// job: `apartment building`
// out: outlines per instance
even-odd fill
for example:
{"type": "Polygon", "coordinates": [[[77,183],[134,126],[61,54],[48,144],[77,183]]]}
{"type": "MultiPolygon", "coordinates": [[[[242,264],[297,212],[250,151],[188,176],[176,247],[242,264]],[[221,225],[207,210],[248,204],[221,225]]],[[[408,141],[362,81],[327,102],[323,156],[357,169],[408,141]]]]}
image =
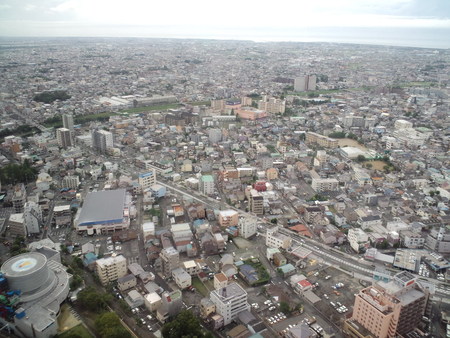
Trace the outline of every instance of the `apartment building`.
{"type": "Polygon", "coordinates": [[[154,169],[144,173],[140,173],[138,176],[138,182],[142,189],[144,191],[149,190],[152,185],[156,184],[156,172],[154,169]]]}
{"type": "Polygon", "coordinates": [[[63,114],[62,117],[63,127],[70,130],[72,133],[74,129],[74,119],[73,115],[69,114],[63,114]]]}
{"type": "Polygon", "coordinates": [[[199,187],[200,192],[201,192],[206,195],[210,195],[214,194],[214,180],[213,176],[209,175],[204,175],[202,176],[201,177],[199,187]]]}
{"type": "Polygon", "coordinates": [[[221,315],[224,319],[224,325],[228,325],[242,312],[249,309],[250,307],[247,301],[247,293],[239,284],[235,283],[231,283],[225,287],[217,290],[211,291],[210,296],[211,301],[215,304],[216,308],[216,312],[221,315]]]}
{"type": "Polygon", "coordinates": [[[240,217],[238,222],[239,236],[243,237],[244,238],[248,238],[256,234],[257,230],[257,220],[256,218],[246,217],[240,217]]]}
{"type": "Polygon", "coordinates": [[[21,183],[14,186],[14,189],[12,198],[12,202],[15,214],[16,213],[22,213],[24,209],[24,205],[25,205],[27,199],[27,195],[25,187],[26,186],[22,183],[21,183]]]}
{"type": "Polygon", "coordinates": [[[113,135],[111,132],[104,130],[94,130],[92,133],[92,145],[94,149],[99,151],[103,153],[107,152],[108,150],[109,149],[113,147],[113,135]]]}
{"type": "Polygon", "coordinates": [[[262,195],[255,189],[251,189],[250,191],[249,206],[249,211],[257,215],[262,215],[264,212],[264,200],[262,195]]]}
{"type": "Polygon", "coordinates": [[[416,281],[416,277],[407,271],[398,273],[388,282],[378,282],[372,286],[365,288],[358,293],[355,298],[354,308],[352,317],[344,323],[344,333],[350,337],[366,337],[368,333],[379,338],[405,336],[416,329],[425,313],[429,296],[428,291],[422,288],[416,281]]]}
{"type": "Polygon", "coordinates": [[[262,100],[258,101],[258,109],[265,111],[268,113],[273,114],[283,114],[285,111],[286,105],[286,101],[284,100],[273,98],[268,99],[265,96],[262,100]]]}
{"type": "Polygon", "coordinates": [[[440,229],[432,229],[430,233],[427,237],[426,240],[426,244],[430,249],[434,250],[439,253],[450,253],[450,232],[447,231],[445,227],[441,227],[440,229]]]}
{"type": "Polygon", "coordinates": [[[362,229],[358,228],[351,228],[353,229],[349,229],[347,238],[348,238],[349,243],[353,250],[358,253],[360,249],[364,247],[368,242],[368,236],[362,229]]]}
{"type": "Polygon", "coordinates": [[[218,219],[219,223],[222,227],[237,226],[238,224],[239,216],[238,212],[237,212],[233,210],[223,210],[219,212],[219,215],[218,219]]]}
{"type": "Polygon", "coordinates": [[[161,261],[162,265],[162,270],[165,276],[171,276],[171,271],[174,269],[179,267],[180,262],[179,257],[179,253],[175,248],[171,247],[165,249],[163,249],[160,254],[161,261]]]}
{"type": "Polygon", "coordinates": [[[108,283],[113,282],[126,275],[127,273],[127,262],[125,257],[121,255],[111,257],[98,259],[96,262],[96,271],[102,285],[107,285],[108,283]]]}
{"type": "Polygon", "coordinates": [[[312,183],[311,185],[313,189],[317,192],[331,191],[335,191],[338,190],[339,185],[339,181],[337,179],[331,178],[320,178],[318,179],[312,179],[312,183]]]}
{"type": "Polygon", "coordinates": [[[280,248],[286,249],[290,247],[292,243],[292,238],[289,237],[283,234],[279,233],[278,228],[279,227],[273,227],[275,228],[267,229],[266,240],[266,245],[269,247],[276,248],[280,248]]]}
{"type": "Polygon", "coordinates": [[[304,75],[306,76],[301,76],[294,79],[294,91],[300,92],[307,91],[312,91],[316,89],[316,85],[317,79],[316,75],[304,75]]]}
{"type": "Polygon", "coordinates": [[[181,290],[185,289],[191,286],[192,284],[192,279],[191,275],[184,270],[185,269],[178,267],[180,268],[173,269],[172,272],[172,277],[177,285],[181,290]]]}
{"type": "Polygon", "coordinates": [[[338,146],[338,140],[322,135],[312,132],[306,132],[306,143],[309,144],[316,144],[323,147],[328,148],[337,148],[338,146]]]}
{"type": "Polygon", "coordinates": [[[58,146],[65,149],[73,146],[72,133],[69,129],[65,128],[58,128],[56,131],[56,136],[58,144],[58,146]]]}
{"type": "Polygon", "coordinates": [[[79,177],[75,175],[68,175],[63,178],[61,182],[61,187],[64,188],[74,189],[78,188],[78,187],[80,183],[79,177]]]}
{"type": "Polygon", "coordinates": [[[24,224],[28,235],[33,234],[39,234],[40,232],[40,228],[42,221],[42,211],[40,207],[37,203],[30,201],[25,203],[24,208],[23,219],[24,217],[24,224]]]}

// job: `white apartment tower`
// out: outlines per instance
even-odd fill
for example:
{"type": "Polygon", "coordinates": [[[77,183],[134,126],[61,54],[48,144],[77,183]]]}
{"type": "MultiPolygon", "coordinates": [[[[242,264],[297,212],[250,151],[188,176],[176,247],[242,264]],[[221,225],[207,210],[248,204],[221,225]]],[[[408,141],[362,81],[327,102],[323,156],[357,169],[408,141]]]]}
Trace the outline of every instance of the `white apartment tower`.
{"type": "Polygon", "coordinates": [[[69,114],[63,114],[62,117],[63,127],[70,130],[72,132],[73,132],[74,126],[74,120],[73,115],[69,114]]]}
{"type": "Polygon", "coordinates": [[[256,218],[246,217],[240,217],[238,222],[239,234],[240,236],[244,238],[248,238],[256,234],[257,228],[257,220],[256,218]]]}
{"type": "Polygon", "coordinates": [[[127,262],[125,257],[121,255],[111,257],[98,259],[96,262],[96,271],[102,285],[106,285],[111,282],[115,281],[119,278],[124,277],[127,273],[127,262]]]}
{"type": "Polygon", "coordinates": [[[210,296],[211,301],[216,305],[216,312],[221,315],[224,319],[224,325],[230,324],[238,315],[240,313],[246,310],[249,310],[250,307],[247,301],[247,293],[239,284],[235,283],[231,283],[225,287],[217,290],[211,291],[210,296]]]}
{"type": "Polygon", "coordinates": [[[27,234],[36,234],[40,233],[40,225],[42,221],[42,211],[40,207],[37,203],[30,201],[25,203],[24,208],[23,219],[24,217],[24,223],[26,230],[27,234]]]}

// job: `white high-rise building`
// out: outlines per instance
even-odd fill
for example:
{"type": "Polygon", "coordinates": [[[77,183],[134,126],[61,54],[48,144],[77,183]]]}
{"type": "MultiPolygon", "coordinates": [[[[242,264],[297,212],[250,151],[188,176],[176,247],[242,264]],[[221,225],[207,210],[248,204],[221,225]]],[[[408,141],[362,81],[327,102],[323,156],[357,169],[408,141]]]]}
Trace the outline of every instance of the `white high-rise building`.
{"type": "Polygon", "coordinates": [[[24,217],[24,225],[26,229],[27,234],[36,234],[40,233],[40,224],[42,221],[42,211],[40,207],[37,203],[31,201],[25,203],[24,208],[23,219],[24,217]]]}
{"type": "Polygon", "coordinates": [[[113,135],[111,132],[103,130],[94,130],[92,134],[92,144],[93,148],[101,152],[105,152],[109,149],[113,147],[113,135]]]}
{"type": "Polygon", "coordinates": [[[73,115],[69,114],[63,114],[62,117],[63,127],[69,129],[72,133],[74,129],[74,120],[73,115]]]}
{"type": "Polygon", "coordinates": [[[246,310],[249,310],[250,307],[247,301],[247,294],[245,290],[237,283],[231,283],[225,287],[217,290],[211,291],[210,296],[211,301],[216,305],[216,312],[221,315],[224,319],[224,325],[230,324],[238,315],[240,313],[246,310]]]}
{"type": "Polygon", "coordinates": [[[206,195],[212,195],[214,192],[214,180],[213,176],[209,175],[203,175],[200,180],[200,182],[199,187],[201,192],[206,195]]]}
{"type": "Polygon", "coordinates": [[[116,281],[117,279],[126,275],[127,273],[127,262],[125,257],[121,255],[111,257],[98,259],[96,262],[96,271],[102,285],[107,285],[108,283],[116,281]]]}
{"type": "Polygon", "coordinates": [[[240,236],[244,238],[248,238],[256,234],[257,228],[257,220],[256,218],[246,217],[240,217],[238,222],[239,234],[240,236]]]}

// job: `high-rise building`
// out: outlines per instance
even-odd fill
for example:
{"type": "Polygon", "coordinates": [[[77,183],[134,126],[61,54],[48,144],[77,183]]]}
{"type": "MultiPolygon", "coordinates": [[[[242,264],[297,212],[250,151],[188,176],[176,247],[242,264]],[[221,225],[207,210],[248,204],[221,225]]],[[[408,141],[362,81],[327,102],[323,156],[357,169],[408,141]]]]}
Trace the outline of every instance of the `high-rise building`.
{"type": "Polygon", "coordinates": [[[167,276],[171,276],[171,271],[174,269],[178,268],[180,264],[179,253],[175,248],[171,247],[164,249],[160,252],[160,257],[162,265],[162,270],[164,275],[167,276]]]}
{"type": "Polygon", "coordinates": [[[138,178],[138,182],[142,189],[144,191],[148,190],[152,185],[156,184],[156,171],[157,170],[153,169],[148,172],[139,174],[138,178]]]}
{"type": "Polygon", "coordinates": [[[210,296],[211,301],[215,304],[216,308],[216,312],[221,315],[224,319],[224,325],[228,325],[242,312],[249,309],[250,307],[247,301],[247,294],[245,290],[237,283],[231,283],[225,287],[217,290],[211,291],[210,296]]]}
{"type": "Polygon", "coordinates": [[[212,195],[214,192],[214,180],[213,176],[209,175],[203,175],[200,180],[199,188],[202,193],[206,195],[212,195]]]}
{"type": "Polygon", "coordinates": [[[284,100],[273,98],[267,99],[267,97],[264,97],[263,99],[258,102],[258,109],[266,111],[268,113],[275,114],[279,113],[283,114],[285,111],[286,105],[286,101],[284,100]]]}
{"type": "Polygon", "coordinates": [[[239,234],[240,236],[244,238],[248,238],[256,234],[257,228],[257,220],[256,218],[248,217],[240,217],[238,222],[239,234]]]}
{"type": "Polygon", "coordinates": [[[253,189],[252,188],[250,192],[249,207],[249,211],[257,215],[262,215],[264,212],[264,201],[263,197],[257,190],[253,189]]]}
{"type": "Polygon", "coordinates": [[[379,338],[396,337],[400,336],[405,337],[411,332],[415,330],[426,312],[429,295],[429,292],[418,284],[415,276],[405,271],[396,274],[389,283],[380,281],[369,287],[363,289],[356,295],[353,313],[352,317],[344,323],[344,333],[351,337],[366,337],[371,335],[379,338]]]}
{"type": "Polygon", "coordinates": [[[16,213],[22,213],[24,210],[24,205],[27,199],[27,195],[25,187],[26,186],[22,183],[15,185],[12,198],[12,202],[15,214],[16,213]]]}
{"type": "Polygon", "coordinates": [[[59,147],[64,148],[72,147],[73,145],[72,139],[72,135],[69,129],[65,128],[58,128],[56,131],[57,142],[58,142],[59,147]]]}
{"type": "Polygon", "coordinates": [[[316,89],[316,75],[305,75],[294,79],[294,90],[298,92],[308,91],[312,91],[316,89]]]}
{"type": "Polygon", "coordinates": [[[24,220],[24,224],[28,235],[31,234],[36,234],[40,233],[40,225],[42,221],[42,211],[40,207],[37,203],[30,201],[31,202],[26,202],[24,206],[24,215],[23,213],[24,220]]]}
{"type": "Polygon", "coordinates": [[[103,153],[107,151],[109,149],[113,147],[113,136],[111,132],[103,130],[94,130],[92,133],[92,144],[93,148],[103,153]]]}
{"type": "Polygon", "coordinates": [[[116,281],[117,279],[126,275],[127,273],[127,266],[126,262],[127,262],[125,257],[121,255],[113,257],[103,258],[96,260],[96,271],[102,285],[107,285],[108,283],[116,281]]]}
{"type": "Polygon", "coordinates": [[[62,117],[63,127],[69,129],[72,133],[74,129],[74,120],[73,115],[69,114],[63,114],[62,117]]]}

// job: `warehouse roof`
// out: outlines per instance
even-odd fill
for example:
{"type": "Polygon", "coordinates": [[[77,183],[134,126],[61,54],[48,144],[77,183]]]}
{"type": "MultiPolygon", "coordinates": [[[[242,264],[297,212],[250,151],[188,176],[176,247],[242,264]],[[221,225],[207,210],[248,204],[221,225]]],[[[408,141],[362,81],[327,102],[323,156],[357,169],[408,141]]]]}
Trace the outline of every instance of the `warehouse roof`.
{"type": "Polygon", "coordinates": [[[122,222],[124,215],[124,207],[126,196],[126,189],[119,189],[117,190],[113,190],[92,192],[87,195],[78,220],[78,225],[89,225],[105,223],[111,223],[122,222]]]}

